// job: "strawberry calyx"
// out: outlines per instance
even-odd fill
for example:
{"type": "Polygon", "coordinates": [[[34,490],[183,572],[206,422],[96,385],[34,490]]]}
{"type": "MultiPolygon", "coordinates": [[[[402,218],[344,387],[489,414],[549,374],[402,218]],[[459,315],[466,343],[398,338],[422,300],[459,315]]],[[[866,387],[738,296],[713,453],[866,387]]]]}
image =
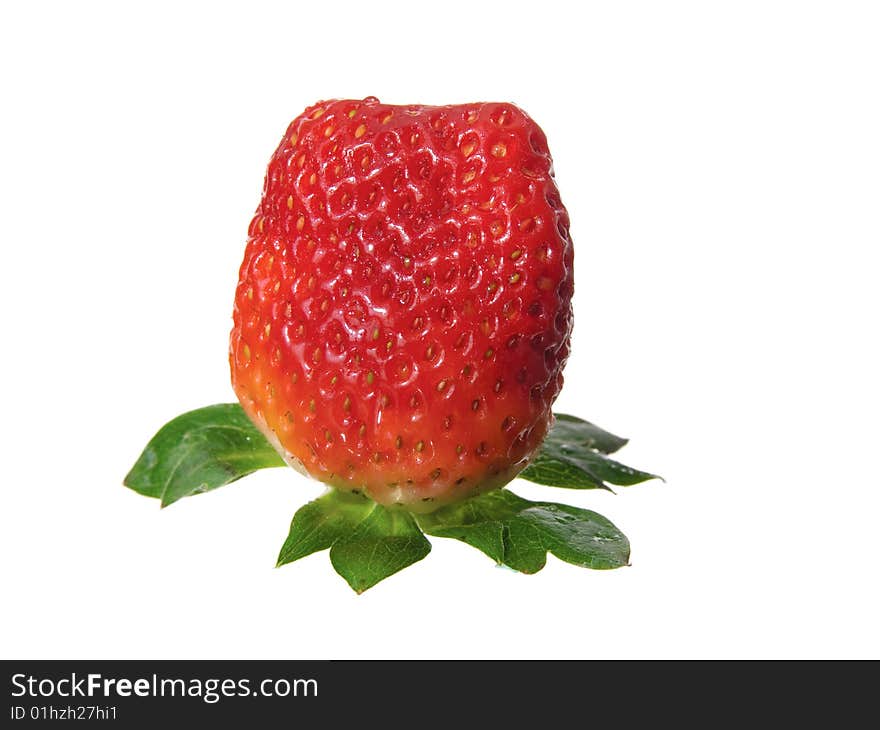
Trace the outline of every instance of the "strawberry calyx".
{"type": "MultiPolygon", "coordinates": [[[[524,500],[507,488],[493,490],[438,509],[428,514],[419,514],[403,506],[384,506],[362,494],[332,488],[297,510],[277,560],[279,566],[294,562],[316,552],[328,551],[332,567],[359,593],[427,556],[431,548],[429,537],[457,539],[476,548],[498,563],[528,575],[544,568],[547,552],[574,565],[596,569],[608,569],[629,565],[629,540],[612,522],[592,511],[560,503],[524,500]]],[[[211,491],[261,469],[285,466],[275,450],[237,404],[217,404],[182,414],[158,429],[123,482],[128,488],[157,500],[165,507],[182,498],[211,491]]],[[[519,477],[546,486],[574,489],[609,489],[608,484],[628,486],[660,477],[628,467],[606,456],[620,449],[627,441],[581,419],[557,413],[554,425],[532,464],[519,477]]]]}

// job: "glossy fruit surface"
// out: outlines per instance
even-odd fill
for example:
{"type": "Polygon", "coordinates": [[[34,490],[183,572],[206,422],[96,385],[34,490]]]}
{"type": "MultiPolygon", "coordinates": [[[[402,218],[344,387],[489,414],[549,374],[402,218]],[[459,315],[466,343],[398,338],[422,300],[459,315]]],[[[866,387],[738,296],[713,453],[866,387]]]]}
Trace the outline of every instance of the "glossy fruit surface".
{"type": "Polygon", "coordinates": [[[479,103],[438,107],[385,105],[372,98],[320,102],[292,121],[268,166],[262,200],[252,222],[236,295],[230,353],[233,386],[246,412],[290,464],[337,488],[363,492],[376,501],[423,511],[505,484],[525,466],[547,433],[569,350],[573,253],[567,216],[552,175],[552,163],[543,132],[521,109],[506,103],[479,103]]]}

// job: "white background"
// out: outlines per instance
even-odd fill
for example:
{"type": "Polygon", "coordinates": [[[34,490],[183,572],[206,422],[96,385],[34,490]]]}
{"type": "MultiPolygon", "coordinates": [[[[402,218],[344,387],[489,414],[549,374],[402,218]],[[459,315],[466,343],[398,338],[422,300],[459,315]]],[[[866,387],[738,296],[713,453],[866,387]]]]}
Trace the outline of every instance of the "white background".
{"type": "Polygon", "coordinates": [[[2,460],[0,650],[4,658],[880,657],[878,584],[878,251],[880,231],[880,16],[869,2],[356,3],[219,4],[7,3],[0,12],[2,263],[2,460]],[[520,494],[566,501],[603,512],[627,533],[633,543],[632,568],[593,573],[550,558],[544,572],[529,578],[501,568],[461,543],[436,540],[429,558],[358,597],[331,570],[325,553],[273,570],[292,513],[322,489],[290,471],[272,470],[160,511],[156,503],[121,487],[121,480],[155,429],[180,411],[233,398],[228,380],[227,339],[237,270],[266,164],[289,121],[318,98],[369,96],[391,103],[513,100],[546,129],[576,244],[576,325],[568,376],[557,410],[576,413],[633,439],[620,459],[668,478],[608,495],[515,485],[520,494]]]}

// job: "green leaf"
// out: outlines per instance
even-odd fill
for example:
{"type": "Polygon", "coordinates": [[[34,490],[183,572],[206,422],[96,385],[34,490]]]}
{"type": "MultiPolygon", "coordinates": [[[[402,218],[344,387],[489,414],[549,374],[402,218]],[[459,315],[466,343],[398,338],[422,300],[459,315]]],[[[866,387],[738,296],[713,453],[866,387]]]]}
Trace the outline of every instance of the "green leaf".
{"type": "Polygon", "coordinates": [[[505,564],[521,572],[533,573],[544,567],[548,550],[561,560],[580,566],[595,569],[612,569],[628,565],[630,552],[629,541],[615,525],[598,513],[564,504],[537,502],[519,512],[517,519],[511,520],[505,538],[505,564]]]}
{"type": "Polygon", "coordinates": [[[365,518],[358,525],[354,531],[336,541],[331,548],[330,557],[333,567],[357,593],[361,593],[382,580],[427,556],[431,549],[431,545],[422,533],[411,514],[400,510],[391,510],[376,504],[365,518]]]}
{"type": "Polygon", "coordinates": [[[362,496],[331,489],[324,495],[300,508],[295,514],[291,523],[289,534],[280,552],[277,563],[278,566],[293,562],[312,553],[328,549],[341,537],[351,534],[373,509],[374,503],[362,496]]]}
{"type": "Polygon", "coordinates": [[[609,569],[628,565],[629,541],[609,520],[594,512],[562,504],[528,501],[505,489],[479,496],[460,504],[442,508],[436,512],[418,517],[420,526],[429,535],[458,539],[479,549],[498,562],[525,573],[534,573],[545,567],[547,551],[569,563],[595,569],[609,569]]]}
{"type": "Polygon", "coordinates": [[[150,441],[124,481],[124,485],[144,495],[160,499],[163,508],[183,497],[201,493],[232,482],[261,468],[285,466],[283,460],[245,414],[238,403],[213,405],[183,414],[164,425],[150,441]]]}
{"type": "Polygon", "coordinates": [[[382,580],[425,557],[432,548],[408,512],[387,509],[362,496],[331,489],[328,493],[297,510],[292,521],[289,535],[282,548],[278,560],[279,566],[299,559],[315,552],[330,549],[330,559],[334,568],[359,594],[382,580]]]}
{"type": "Polygon", "coordinates": [[[417,516],[419,526],[429,535],[457,539],[479,549],[497,563],[504,563],[504,521],[516,516],[516,507],[513,503],[514,495],[506,490],[496,490],[463,502],[443,507],[432,513],[417,516]]]}
{"type": "Polygon", "coordinates": [[[614,435],[587,421],[571,415],[559,413],[554,413],[555,421],[549,437],[554,441],[583,446],[609,455],[617,451],[628,443],[628,439],[614,435]]]}
{"type": "Polygon", "coordinates": [[[617,485],[628,486],[659,477],[649,473],[633,469],[608,458],[604,454],[612,453],[626,444],[627,440],[611,434],[584,420],[564,414],[556,414],[556,420],[539,453],[528,467],[519,474],[521,478],[544,485],[577,489],[610,489],[605,482],[617,485]]]}

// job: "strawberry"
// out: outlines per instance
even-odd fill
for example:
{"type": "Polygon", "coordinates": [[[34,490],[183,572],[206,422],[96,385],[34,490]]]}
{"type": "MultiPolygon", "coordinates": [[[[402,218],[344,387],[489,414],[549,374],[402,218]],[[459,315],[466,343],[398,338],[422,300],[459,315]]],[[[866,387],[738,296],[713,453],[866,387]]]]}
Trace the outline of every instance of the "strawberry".
{"type": "Polygon", "coordinates": [[[546,435],[552,420],[551,407],[560,390],[572,323],[573,253],[567,212],[560,201],[544,132],[519,108],[502,102],[445,106],[390,106],[370,97],[362,101],[333,100],[311,106],[290,124],[268,167],[262,200],[252,221],[236,294],[230,356],[233,386],[245,411],[289,463],[335,488],[365,493],[377,502],[423,512],[506,484],[526,466],[546,435]]]}

